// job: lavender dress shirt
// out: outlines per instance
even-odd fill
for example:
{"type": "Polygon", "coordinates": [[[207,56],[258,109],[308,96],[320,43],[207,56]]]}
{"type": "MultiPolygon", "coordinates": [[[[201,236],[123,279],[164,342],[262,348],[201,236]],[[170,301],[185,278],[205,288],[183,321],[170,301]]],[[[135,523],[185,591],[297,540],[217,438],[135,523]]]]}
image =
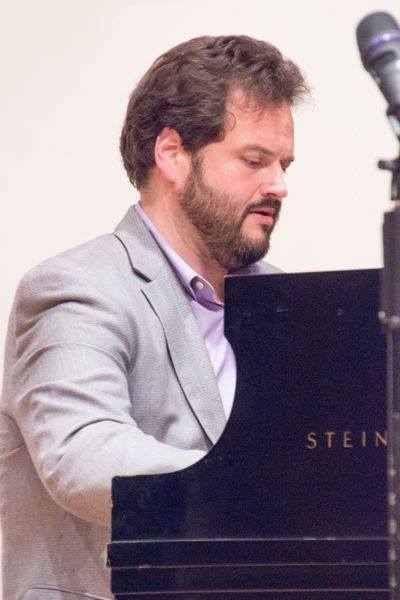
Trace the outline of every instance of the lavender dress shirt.
{"type": "MultiPolygon", "coordinates": [[[[225,413],[228,419],[230,414],[234,398],[236,383],[236,363],[234,354],[231,346],[224,334],[224,305],[216,299],[214,287],[205,279],[196,273],[171,247],[139,204],[135,204],[135,210],[151,233],[173,267],[189,297],[191,308],[196,318],[207,348],[216,377],[225,413]]],[[[246,274],[259,274],[264,271],[255,263],[245,270],[246,274]]]]}

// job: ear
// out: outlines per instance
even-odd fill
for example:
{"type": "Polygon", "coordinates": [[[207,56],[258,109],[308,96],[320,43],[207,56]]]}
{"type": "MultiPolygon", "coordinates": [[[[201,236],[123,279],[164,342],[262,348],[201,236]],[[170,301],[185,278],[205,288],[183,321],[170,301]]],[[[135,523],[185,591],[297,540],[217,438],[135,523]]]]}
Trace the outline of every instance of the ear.
{"type": "Polygon", "coordinates": [[[190,166],[190,159],[188,154],[182,146],[181,138],[177,131],[171,128],[164,128],[159,134],[155,143],[154,155],[156,165],[165,180],[173,184],[179,184],[185,180],[190,166]]]}

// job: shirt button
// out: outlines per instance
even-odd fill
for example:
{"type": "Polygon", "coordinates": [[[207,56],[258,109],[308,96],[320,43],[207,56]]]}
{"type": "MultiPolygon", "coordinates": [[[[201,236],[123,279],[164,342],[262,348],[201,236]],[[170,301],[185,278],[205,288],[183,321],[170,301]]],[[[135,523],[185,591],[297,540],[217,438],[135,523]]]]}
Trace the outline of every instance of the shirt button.
{"type": "Polygon", "coordinates": [[[194,287],[198,290],[203,290],[204,288],[204,284],[201,280],[197,279],[194,282],[194,287]]]}

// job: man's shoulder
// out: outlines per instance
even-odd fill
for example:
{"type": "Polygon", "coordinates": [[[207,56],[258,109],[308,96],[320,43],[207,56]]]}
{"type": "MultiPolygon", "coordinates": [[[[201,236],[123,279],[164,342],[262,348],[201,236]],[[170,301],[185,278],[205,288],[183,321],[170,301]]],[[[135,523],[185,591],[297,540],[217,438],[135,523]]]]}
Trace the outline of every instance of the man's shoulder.
{"type": "Polygon", "coordinates": [[[56,298],[73,297],[82,294],[101,296],[105,299],[114,296],[118,297],[118,291],[125,281],[135,279],[132,275],[132,269],[124,247],[116,236],[112,234],[105,234],[81,245],[71,248],[43,261],[26,272],[20,282],[17,292],[17,297],[30,299],[52,297],[56,298]]]}
{"type": "Polygon", "coordinates": [[[96,345],[127,361],[132,350],[130,340],[143,306],[141,284],[133,272],[124,247],[115,235],[107,234],[86,243],[63,252],[42,262],[28,271],[21,280],[16,292],[12,313],[13,333],[17,340],[19,348],[32,348],[43,344],[65,342],[77,344],[96,345]]]}
{"type": "Polygon", "coordinates": [[[126,253],[117,237],[111,233],[102,235],[84,243],[68,249],[46,259],[35,266],[27,272],[32,274],[43,271],[56,269],[63,270],[83,271],[86,274],[97,271],[115,267],[115,263],[121,261],[126,253]]]}
{"type": "Polygon", "coordinates": [[[257,265],[259,268],[261,273],[270,274],[279,273],[283,273],[283,271],[279,268],[274,265],[263,260],[262,260],[257,263],[257,265]]]}
{"type": "Polygon", "coordinates": [[[234,272],[231,274],[248,275],[261,275],[268,274],[283,273],[283,271],[274,265],[265,261],[266,260],[262,259],[257,262],[253,263],[234,272]]]}

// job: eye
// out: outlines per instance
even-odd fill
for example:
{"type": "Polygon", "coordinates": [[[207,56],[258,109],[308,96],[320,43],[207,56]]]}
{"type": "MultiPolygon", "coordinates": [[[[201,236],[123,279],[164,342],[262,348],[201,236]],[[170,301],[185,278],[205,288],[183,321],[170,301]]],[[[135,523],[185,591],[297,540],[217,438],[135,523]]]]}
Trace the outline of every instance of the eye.
{"type": "Polygon", "coordinates": [[[262,163],[260,161],[243,157],[242,159],[245,163],[245,164],[251,168],[255,169],[261,167],[262,165],[262,163]]]}
{"type": "Polygon", "coordinates": [[[288,169],[292,162],[291,160],[290,162],[284,163],[281,164],[281,167],[284,173],[286,173],[288,169]]]}

